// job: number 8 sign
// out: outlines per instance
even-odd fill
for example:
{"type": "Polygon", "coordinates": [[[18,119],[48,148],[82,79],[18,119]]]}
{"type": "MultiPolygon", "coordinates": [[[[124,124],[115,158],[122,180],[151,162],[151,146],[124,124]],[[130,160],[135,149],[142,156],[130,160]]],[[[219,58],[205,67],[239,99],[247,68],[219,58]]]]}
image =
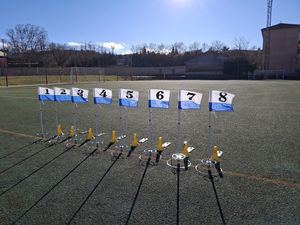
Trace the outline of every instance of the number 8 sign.
{"type": "Polygon", "coordinates": [[[164,90],[154,89],[150,89],[149,92],[149,108],[169,108],[170,92],[170,90],[164,90]]]}

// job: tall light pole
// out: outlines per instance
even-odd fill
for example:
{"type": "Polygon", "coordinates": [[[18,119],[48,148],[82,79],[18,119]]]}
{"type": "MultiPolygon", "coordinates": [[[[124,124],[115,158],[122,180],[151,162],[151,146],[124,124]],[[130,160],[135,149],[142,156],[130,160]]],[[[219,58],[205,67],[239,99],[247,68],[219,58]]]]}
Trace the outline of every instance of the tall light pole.
{"type": "Polygon", "coordinates": [[[271,23],[272,13],[272,8],[273,0],[267,0],[267,19],[266,28],[265,43],[264,68],[264,70],[269,70],[269,66],[270,50],[271,35],[270,32],[271,23]]]}

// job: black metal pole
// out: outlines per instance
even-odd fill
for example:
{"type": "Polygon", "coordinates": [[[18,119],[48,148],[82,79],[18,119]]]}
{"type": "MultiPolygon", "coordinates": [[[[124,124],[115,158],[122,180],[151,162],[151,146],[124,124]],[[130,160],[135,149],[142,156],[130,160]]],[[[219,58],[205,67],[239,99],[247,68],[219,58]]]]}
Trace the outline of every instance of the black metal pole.
{"type": "Polygon", "coordinates": [[[10,169],[11,169],[25,161],[40,153],[45,150],[53,146],[51,145],[52,146],[47,146],[30,155],[23,159],[17,162],[12,165],[1,171],[0,170],[0,174],[4,173],[10,169]]]}
{"type": "Polygon", "coordinates": [[[70,147],[65,150],[58,155],[53,158],[49,161],[45,163],[41,166],[17,182],[1,193],[0,194],[1,197],[3,195],[18,185],[25,180],[30,177],[43,168],[52,162],[56,159],[58,158],[74,147],[76,145],[74,145],[70,147]]]}
{"type": "Polygon", "coordinates": [[[177,211],[176,220],[176,224],[179,225],[179,214],[180,210],[179,206],[180,202],[180,179],[179,181],[180,175],[179,177],[180,173],[180,163],[178,163],[177,166],[177,211]]]}
{"type": "Polygon", "coordinates": [[[9,156],[26,148],[39,142],[41,139],[38,140],[33,142],[32,142],[21,147],[12,152],[9,153],[5,155],[0,157],[0,160],[9,156]]]}
{"type": "Polygon", "coordinates": [[[218,196],[215,186],[213,175],[212,176],[211,170],[208,170],[209,178],[211,181],[213,188],[217,203],[220,214],[220,216],[222,220],[223,225],[226,225],[225,219],[223,214],[222,210],[218,196]]]}
{"type": "Polygon", "coordinates": [[[67,225],[71,224],[71,223],[75,217],[81,209],[92,195],[100,184],[104,178],[108,173],[112,167],[113,167],[116,162],[120,157],[122,154],[122,152],[120,152],[111,165],[104,174],[98,182],[94,187],[87,197],[85,199],[80,206],[72,216],[70,220],[66,223],[67,225]]]}
{"type": "Polygon", "coordinates": [[[64,180],[74,171],[83,163],[99,149],[96,148],[90,153],[82,160],[72,169],[63,177],[55,184],[43,195],[32,205],[16,219],[14,221],[12,224],[13,225],[15,224],[22,218],[33,208],[44,198],[54,189],[64,180]]]}
{"type": "Polygon", "coordinates": [[[150,155],[147,161],[147,163],[144,171],[139,185],[137,191],[135,195],[134,200],[131,207],[130,212],[127,218],[125,225],[129,225],[128,224],[132,214],[133,210],[134,207],[138,196],[143,182],[144,178],[150,163],[151,159],[151,155],[150,155]]]}

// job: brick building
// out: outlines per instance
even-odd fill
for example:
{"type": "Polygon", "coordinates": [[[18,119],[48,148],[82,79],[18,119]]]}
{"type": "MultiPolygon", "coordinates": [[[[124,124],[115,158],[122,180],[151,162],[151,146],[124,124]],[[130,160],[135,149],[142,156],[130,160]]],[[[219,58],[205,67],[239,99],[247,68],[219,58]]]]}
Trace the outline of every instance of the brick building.
{"type": "Polygon", "coordinates": [[[291,24],[279,23],[279,24],[272,26],[268,28],[264,28],[261,30],[263,38],[263,68],[270,70],[281,70],[287,72],[295,72],[300,70],[300,24],[291,24]],[[267,60],[265,56],[269,50],[269,60],[267,60]],[[267,42],[269,39],[270,41],[269,49],[267,42]]]}

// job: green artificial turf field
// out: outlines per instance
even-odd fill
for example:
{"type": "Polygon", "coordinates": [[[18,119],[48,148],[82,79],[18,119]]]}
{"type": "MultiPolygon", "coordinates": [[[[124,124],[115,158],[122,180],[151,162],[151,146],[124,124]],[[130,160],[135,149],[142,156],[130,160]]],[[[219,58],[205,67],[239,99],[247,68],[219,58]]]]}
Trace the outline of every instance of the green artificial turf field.
{"type": "MultiPolygon", "coordinates": [[[[195,149],[190,156],[192,164],[189,170],[180,173],[180,209],[179,220],[182,225],[205,224],[209,225],[222,223],[211,182],[196,172],[195,167],[202,158],[208,157],[211,151],[208,147],[208,90],[222,90],[235,94],[233,113],[216,113],[212,115],[213,144],[219,146],[224,153],[221,164],[224,171],[224,178],[215,180],[216,188],[226,224],[300,224],[300,162],[299,158],[300,130],[300,81],[120,81],[110,82],[76,84],[72,86],[90,89],[90,103],[78,105],[78,128],[84,130],[90,127],[95,129],[95,109],[92,99],[92,88],[99,87],[113,89],[113,105],[104,105],[97,109],[99,131],[104,132],[102,149],[109,142],[111,130],[116,130],[119,135],[121,130],[129,136],[122,141],[126,145],[130,145],[132,134],[136,132],[139,138],[148,136],[148,109],[147,95],[150,88],[171,90],[170,109],[152,109],[153,134],[155,138],[162,136],[164,140],[173,142],[163,153],[163,160],[156,166],[150,166],[147,172],[130,219],[129,224],[176,224],[176,176],[165,161],[176,151],[177,113],[177,94],[180,89],[199,91],[203,93],[201,110],[187,111],[181,114],[182,124],[180,146],[185,139],[195,149]],[[140,91],[139,107],[135,109],[122,109],[123,123],[119,119],[118,91],[121,87],[140,91]]],[[[6,171],[0,174],[0,224],[10,224],[24,212],[83,159],[91,149],[85,146],[68,151],[3,195],[1,193],[32,172],[64,151],[66,147],[62,144],[50,147],[6,171]]],[[[132,203],[145,167],[141,166],[138,157],[143,150],[153,148],[148,142],[136,148],[131,157],[118,160],[73,220],[71,224],[125,224],[132,203]]],[[[12,88],[0,88],[0,172],[45,147],[43,143],[35,144],[2,159],[1,157],[34,140],[34,136],[40,132],[39,105],[37,98],[37,87],[16,87],[12,88]]],[[[19,220],[18,224],[66,224],[112,163],[111,156],[113,145],[109,151],[104,152],[100,149],[75,170],[23,217],[19,220]]],[[[55,102],[46,102],[43,106],[44,126],[49,135],[54,135],[56,127],[55,116],[55,102]]],[[[58,119],[65,132],[73,125],[73,103],[58,104],[58,119]]],[[[79,143],[85,140],[84,135],[80,135],[79,143]]]]}

